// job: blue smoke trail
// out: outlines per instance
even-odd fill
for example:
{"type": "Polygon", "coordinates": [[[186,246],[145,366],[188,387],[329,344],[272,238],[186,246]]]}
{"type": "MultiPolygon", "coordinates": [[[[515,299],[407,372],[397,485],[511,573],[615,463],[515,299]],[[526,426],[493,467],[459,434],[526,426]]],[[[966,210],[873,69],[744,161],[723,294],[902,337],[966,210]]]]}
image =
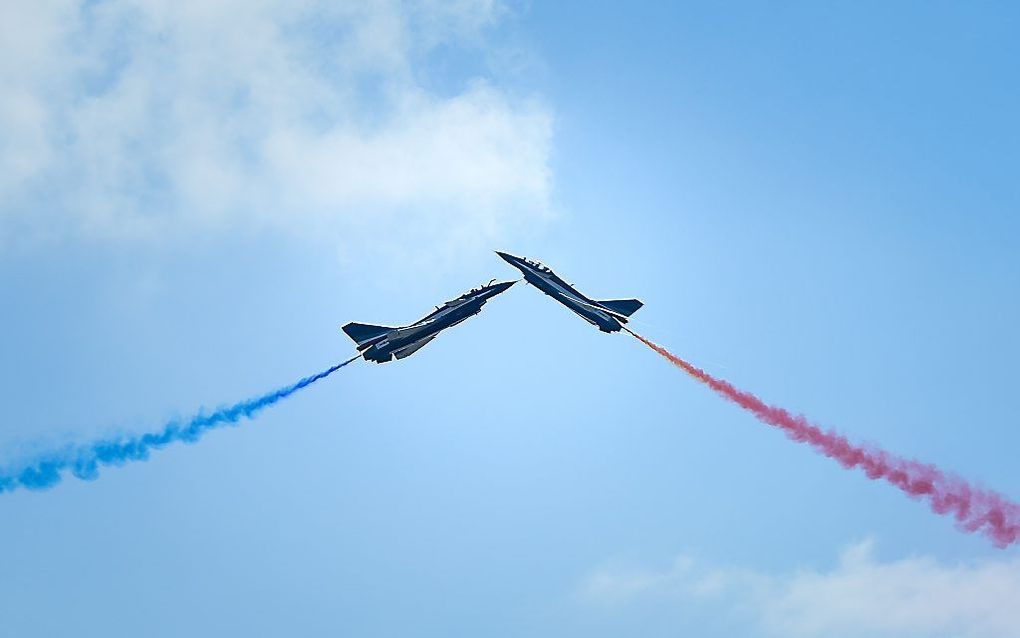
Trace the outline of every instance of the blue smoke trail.
{"type": "Polygon", "coordinates": [[[326,377],[359,358],[359,355],[299,381],[264,395],[217,409],[209,414],[199,413],[184,422],[175,420],[168,423],[159,432],[123,438],[102,440],[80,447],[47,454],[14,471],[0,471],[0,494],[21,487],[37,490],[50,488],[60,482],[64,471],[68,470],[79,479],[90,480],[97,478],[100,466],[121,465],[130,461],[146,460],[150,452],[177,441],[189,443],[197,441],[206,431],[237,422],[243,418],[252,418],[263,409],[326,377]]]}

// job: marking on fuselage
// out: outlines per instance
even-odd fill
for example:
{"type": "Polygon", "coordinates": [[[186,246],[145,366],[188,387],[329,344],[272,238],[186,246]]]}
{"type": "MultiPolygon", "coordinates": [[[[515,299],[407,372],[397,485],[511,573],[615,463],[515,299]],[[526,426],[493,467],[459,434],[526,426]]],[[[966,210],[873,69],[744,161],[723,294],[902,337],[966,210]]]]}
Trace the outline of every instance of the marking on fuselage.
{"type": "Polygon", "coordinates": [[[571,309],[594,325],[600,325],[594,321],[582,313],[586,312],[593,314],[607,322],[617,319],[610,314],[596,308],[593,304],[583,301],[579,297],[551,279],[551,276],[536,270],[532,269],[532,272],[542,280],[542,282],[558,292],[564,297],[567,302],[574,304],[575,307],[571,309]]]}

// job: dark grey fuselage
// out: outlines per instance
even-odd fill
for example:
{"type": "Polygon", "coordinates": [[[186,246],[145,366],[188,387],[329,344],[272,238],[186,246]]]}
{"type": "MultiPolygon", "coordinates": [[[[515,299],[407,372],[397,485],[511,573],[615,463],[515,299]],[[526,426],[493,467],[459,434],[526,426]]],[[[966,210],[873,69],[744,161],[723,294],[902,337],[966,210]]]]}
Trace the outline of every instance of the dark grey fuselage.
{"type": "Polygon", "coordinates": [[[448,301],[427,316],[407,326],[396,328],[389,328],[351,323],[342,328],[357,344],[365,359],[381,363],[391,361],[393,357],[401,359],[412,354],[428,343],[443,330],[456,325],[479,313],[486,302],[493,297],[509,288],[515,281],[491,284],[471,291],[453,300],[448,301]]]}
{"type": "MultiPolygon", "coordinates": [[[[602,302],[588,298],[558,276],[549,268],[531,260],[497,251],[499,256],[522,272],[526,281],[603,331],[608,333],[620,331],[622,327],[628,320],[626,315],[602,304],[618,302],[602,302]]],[[[633,300],[637,307],[641,306],[640,302],[633,300]]]]}

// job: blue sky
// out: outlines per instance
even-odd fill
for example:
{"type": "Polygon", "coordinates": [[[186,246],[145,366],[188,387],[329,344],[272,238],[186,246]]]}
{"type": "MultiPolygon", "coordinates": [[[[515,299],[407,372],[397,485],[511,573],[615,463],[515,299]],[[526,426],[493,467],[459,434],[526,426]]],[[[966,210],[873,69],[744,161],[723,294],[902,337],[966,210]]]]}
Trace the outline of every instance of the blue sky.
{"type": "MultiPolygon", "coordinates": [[[[1017,11],[1009,5],[746,3],[717,8],[665,3],[623,7],[602,3],[319,4],[57,2],[0,8],[0,167],[0,296],[3,300],[0,381],[7,410],[0,433],[0,463],[9,465],[55,445],[157,429],[166,419],[270,391],[347,357],[352,347],[338,327],[348,321],[405,324],[482,281],[516,276],[492,249],[538,257],[594,298],[640,297],[634,328],[737,385],[849,435],[941,466],[1018,499],[1016,378],[1020,228],[1017,11]]],[[[84,481],[1,495],[0,634],[26,636],[320,635],[671,636],[1016,636],[1020,568],[1015,549],[998,550],[899,494],[796,445],[687,378],[625,335],[603,335],[530,288],[516,286],[411,358],[384,367],[359,362],[243,424],[84,481]]]]}

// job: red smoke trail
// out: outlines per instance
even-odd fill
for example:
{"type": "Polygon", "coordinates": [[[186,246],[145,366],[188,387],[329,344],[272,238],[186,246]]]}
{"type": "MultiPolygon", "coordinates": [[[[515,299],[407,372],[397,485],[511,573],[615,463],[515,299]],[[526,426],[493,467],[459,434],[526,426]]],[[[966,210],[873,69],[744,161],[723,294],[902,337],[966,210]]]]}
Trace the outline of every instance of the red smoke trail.
{"type": "Polygon", "coordinates": [[[783,408],[768,405],[759,398],[709,374],[643,337],[628,330],[633,336],[680,368],[724,397],[753,413],[763,422],[781,429],[791,439],[808,444],[827,456],[836,460],[845,468],[861,468],[870,480],[884,479],[914,498],[926,499],[935,514],[952,514],[961,528],[969,532],[980,531],[991,539],[997,547],[1004,548],[1020,539],[1020,506],[997,493],[973,487],[961,478],[947,474],[932,465],[898,457],[878,449],[861,447],[851,443],[843,436],[831,430],[826,431],[808,422],[804,416],[791,414],[783,408]]]}

